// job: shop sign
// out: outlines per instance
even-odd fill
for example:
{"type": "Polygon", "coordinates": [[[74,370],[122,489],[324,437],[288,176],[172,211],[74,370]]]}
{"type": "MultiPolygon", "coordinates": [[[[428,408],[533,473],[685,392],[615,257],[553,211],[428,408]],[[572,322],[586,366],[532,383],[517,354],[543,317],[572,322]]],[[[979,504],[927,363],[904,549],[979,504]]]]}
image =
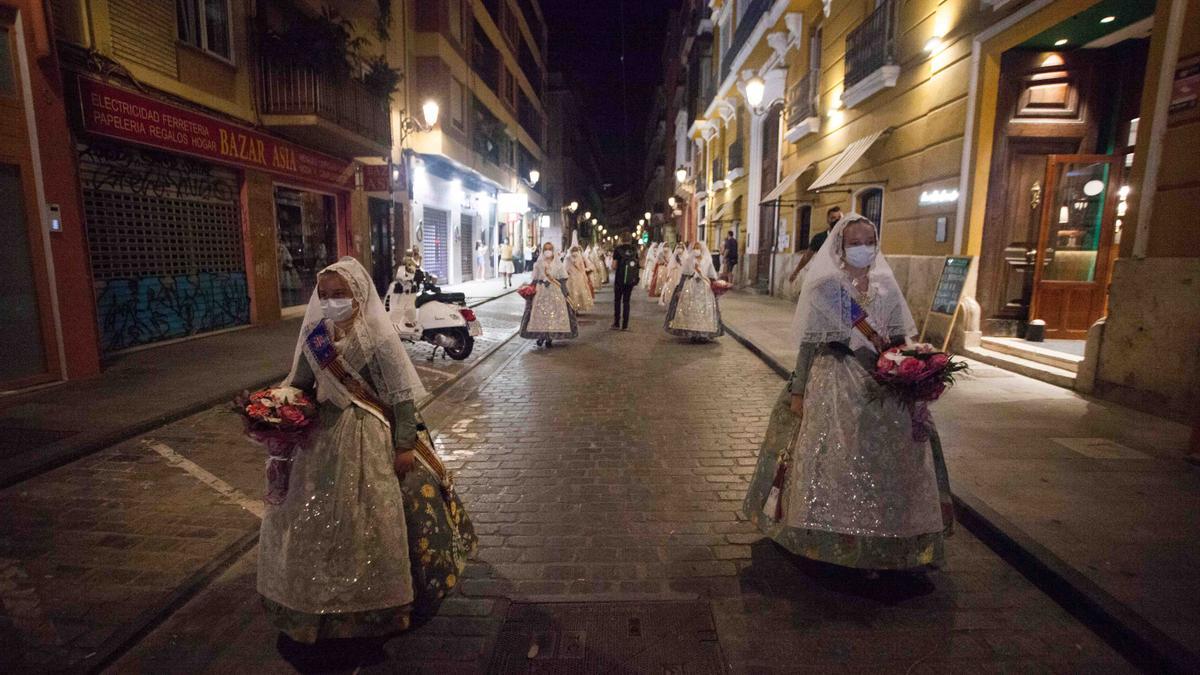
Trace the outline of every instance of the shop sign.
{"type": "Polygon", "coordinates": [[[498,211],[501,213],[506,213],[523,214],[529,210],[528,201],[528,195],[524,193],[518,193],[500,192],[498,196],[498,211]]]}
{"type": "Polygon", "coordinates": [[[390,177],[390,166],[387,164],[369,164],[362,167],[363,175],[363,189],[367,192],[389,192],[392,190],[390,177]]]}
{"type": "Polygon", "coordinates": [[[353,184],[354,162],[318,153],[255,131],[81,76],[78,81],[84,130],[93,134],[153,147],[240,167],[247,167],[305,181],[346,186],[353,184]]]}

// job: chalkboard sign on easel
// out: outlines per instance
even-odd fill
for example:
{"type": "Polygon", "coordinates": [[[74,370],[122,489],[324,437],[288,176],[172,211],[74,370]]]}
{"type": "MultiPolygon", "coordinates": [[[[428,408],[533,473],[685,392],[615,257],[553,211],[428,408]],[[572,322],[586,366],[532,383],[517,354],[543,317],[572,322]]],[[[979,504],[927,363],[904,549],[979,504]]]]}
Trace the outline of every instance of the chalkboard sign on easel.
{"type": "Polygon", "coordinates": [[[948,346],[953,329],[960,310],[960,301],[970,268],[972,260],[971,256],[948,256],[945,260],[931,305],[925,317],[920,339],[925,341],[931,318],[936,318],[939,324],[948,320],[948,326],[946,327],[941,348],[943,352],[948,346]]]}

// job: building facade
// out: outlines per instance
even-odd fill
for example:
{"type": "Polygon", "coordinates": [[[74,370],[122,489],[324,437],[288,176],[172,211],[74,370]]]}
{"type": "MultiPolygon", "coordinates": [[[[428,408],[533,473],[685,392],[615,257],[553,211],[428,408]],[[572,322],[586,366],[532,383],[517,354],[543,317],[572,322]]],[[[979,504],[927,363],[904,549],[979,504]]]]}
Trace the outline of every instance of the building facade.
{"type": "Polygon", "coordinates": [[[0,213],[5,244],[0,276],[0,318],[9,329],[10,352],[0,369],[0,391],[19,390],[68,378],[85,377],[99,372],[98,330],[87,256],[87,243],[78,182],[60,179],[76,175],[75,154],[70,144],[63,141],[69,103],[63,89],[51,20],[42,1],[0,1],[0,193],[5,207],[0,213]]]}
{"type": "Polygon", "coordinates": [[[825,228],[825,210],[834,205],[865,214],[878,224],[882,249],[892,262],[920,324],[924,322],[948,256],[970,258],[961,301],[929,315],[929,333],[949,332],[962,350],[1005,367],[1188,421],[1191,398],[1200,392],[1200,352],[1182,337],[1200,328],[1200,296],[1190,289],[1200,270],[1200,226],[1195,219],[1197,164],[1186,159],[1186,147],[1197,131],[1195,84],[1200,37],[1200,8],[1194,0],[714,0],[686,3],[677,24],[680,62],[687,64],[684,116],[690,148],[673,159],[681,177],[674,191],[697,215],[683,230],[716,250],[726,231],[734,231],[743,251],[738,283],[791,298],[799,289],[787,279],[812,236],[825,228]],[[1050,341],[1025,341],[1031,321],[1050,341]],[[1157,356],[1174,364],[1166,369],[1139,367],[1157,356]]]}
{"type": "Polygon", "coordinates": [[[412,33],[405,50],[393,56],[409,75],[393,106],[393,124],[399,139],[408,119],[418,115],[426,101],[437,101],[441,112],[435,129],[417,129],[392,148],[392,163],[400,168],[398,230],[404,243],[420,245],[425,267],[443,279],[458,282],[472,279],[475,246],[481,243],[488,252],[486,275],[493,275],[501,241],[508,241],[520,248],[535,248],[555,221],[560,205],[547,203],[541,178],[546,169],[546,28],[537,0],[415,0],[403,2],[404,20],[412,33]]]}
{"type": "Polygon", "coordinates": [[[578,232],[581,241],[591,241],[593,234],[590,225],[590,215],[585,224],[584,214],[602,214],[602,199],[599,191],[602,182],[599,164],[600,152],[594,135],[587,129],[584,105],[562,73],[552,73],[549,80],[546,101],[549,122],[547,139],[548,165],[544,176],[547,202],[558,225],[561,241],[555,241],[564,247],[569,246],[574,232],[578,232]]]}

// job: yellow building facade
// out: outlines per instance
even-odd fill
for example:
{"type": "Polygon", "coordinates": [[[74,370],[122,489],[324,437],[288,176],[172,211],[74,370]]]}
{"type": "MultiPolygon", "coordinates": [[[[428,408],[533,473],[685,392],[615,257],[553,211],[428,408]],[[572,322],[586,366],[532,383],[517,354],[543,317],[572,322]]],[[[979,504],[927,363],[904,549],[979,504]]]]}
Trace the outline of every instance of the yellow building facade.
{"type": "MultiPolygon", "coordinates": [[[[686,31],[710,40],[699,87],[702,100],[687,133],[691,144],[678,194],[692,198],[696,226],[685,238],[701,238],[715,251],[728,230],[736,232],[742,253],[736,276],[739,284],[794,298],[801,283],[787,281],[812,236],[825,229],[825,210],[834,205],[870,216],[920,324],[929,308],[947,256],[970,256],[970,271],[954,319],[954,343],[974,356],[1046,380],[1188,419],[1190,398],[1200,393],[1200,358],[1190,337],[1200,328],[1200,300],[1193,287],[1200,263],[1198,166],[1185,151],[1198,132],[1193,91],[1200,26],[1195,0],[778,0],[713,0],[686,31]],[[1181,366],[1151,370],[1138,366],[1158,351],[1181,366]],[[1048,342],[1029,342],[1042,330],[1048,342]]],[[[930,327],[944,330],[950,317],[935,317],[930,327]]]]}

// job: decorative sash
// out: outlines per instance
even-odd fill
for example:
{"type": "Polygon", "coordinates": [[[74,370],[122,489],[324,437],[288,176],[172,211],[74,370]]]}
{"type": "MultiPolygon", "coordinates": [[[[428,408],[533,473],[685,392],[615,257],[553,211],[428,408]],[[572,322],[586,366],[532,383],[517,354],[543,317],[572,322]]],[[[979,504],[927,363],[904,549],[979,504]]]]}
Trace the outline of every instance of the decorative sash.
{"type": "Polygon", "coordinates": [[[851,324],[855,328],[874,345],[882,350],[885,343],[883,339],[868,322],[868,314],[859,304],[855,299],[851,298],[851,324]]]}
{"type": "MultiPolygon", "coordinates": [[[[347,367],[344,360],[338,353],[326,322],[322,321],[306,336],[306,343],[321,368],[333,376],[345,389],[354,403],[386,424],[390,432],[393,425],[392,412],[387,405],[380,401],[360,374],[347,367]]],[[[418,431],[425,431],[425,438],[418,437],[413,449],[417,458],[438,478],[444,491],[452,491],[452,477],[433,449],[433,441],[430,433],[423,423],[418,422],[418,431]]]]}

